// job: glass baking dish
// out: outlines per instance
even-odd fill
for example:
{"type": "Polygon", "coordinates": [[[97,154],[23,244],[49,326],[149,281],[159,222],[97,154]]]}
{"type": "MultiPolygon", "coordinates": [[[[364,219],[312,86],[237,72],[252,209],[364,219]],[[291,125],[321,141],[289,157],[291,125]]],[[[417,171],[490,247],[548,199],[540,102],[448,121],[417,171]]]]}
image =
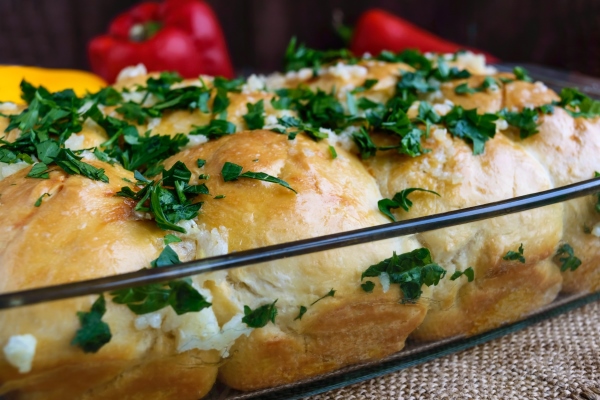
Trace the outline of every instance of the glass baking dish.
{"type": "MultiPolygon", "coordinates": [[[[600,179],[596,178],[542,192],[449,212],[324,236],[202,259],[162,268],[147,269],[125,274],[11,293],[0,293],[0,312],[17,307],[33,306],[42,303],[108,292],[116,290],[194,276],[200,274],[265,263],[317,254],[326,255],[328,251],[343,248],[351,248],[359,252],[376,242],[387,243],[397,238],[419,233],[449,229],[453,227],[530,211],[600,192],[600,179]]],[[[462,350],[510,333],[572,309],[600,299],[600,293],[588,294],[560,295],[551,303],[538,308],[521,321],[515,322],[468,337],[460,336],[432,342],[419,342],[408,340],[403,350],[376,361],[362,362],[296,382],[272,388],[248,392],[241,392],[217,383],[205,398],[212,399],[295,399],[337,388],[365,380],[462,350]]],[[[543,81],[556,90],[565,87],[577,86],[583,92],[593,97],[600,96],[600,80],[534,66],[526,66],[534,79],[543,81]]],[[[498,70],[511,70],[513,65],[499,64],[498,70]]]]}

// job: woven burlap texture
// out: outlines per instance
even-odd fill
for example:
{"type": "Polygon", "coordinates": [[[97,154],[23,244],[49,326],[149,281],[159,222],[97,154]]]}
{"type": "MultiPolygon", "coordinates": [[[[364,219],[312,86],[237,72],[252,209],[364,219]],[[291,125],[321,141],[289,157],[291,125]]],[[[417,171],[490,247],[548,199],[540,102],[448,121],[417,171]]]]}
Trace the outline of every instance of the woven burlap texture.
{"type": "Polygon", "coordinates": [[[473,348],[394,373],[323,394],[310,397],[305,400],[404,399],[408,400],[437,399],[443,400],[460,399],[510,400],[515,399],[555,399],[600,400],[600,302],[596,302],[515,333],[473,348]]]}

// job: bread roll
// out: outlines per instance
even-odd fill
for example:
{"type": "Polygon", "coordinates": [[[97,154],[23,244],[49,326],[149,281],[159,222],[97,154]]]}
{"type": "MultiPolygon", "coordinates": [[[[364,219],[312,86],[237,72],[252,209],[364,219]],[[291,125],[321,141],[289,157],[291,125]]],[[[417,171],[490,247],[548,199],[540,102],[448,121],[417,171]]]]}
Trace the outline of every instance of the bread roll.
{"type": "MultiPolygon", "coordinates": [[[[371,265],[390,257],[395,250],[400,254],[419,247],[414,238],[402,238],[291,258],[281,261],[231,270],[216,274],[204,284],[212,291],[215,313],[222,324],[241,314],[245,305],[253,308],[277,301],[278,314],[275,322],[238,339],[220,369],[219,376],[224,383],[237,389],[250,390],[288,383],[357,362],[380,358],[402,349],[407,335],[422,321],[426,311],[426,303],[400,304],[400,294],[396,287],[384,293],[379,286],[373,293],[365,293],[361,288],[361,274],[371,265]],[[336,294],[311,305],[314,301],[327,294],[332,288],[336,294]],[[297,319],[300,305],[309,309],[301,319],[297,319]]],[[[233,252],[371,226],[387,222],[375,206],[381,195],[373,179],[355,157],[338,148],[338,158],[332,159],[326,143],[316,143],[300,134],[295,140],[267,131],[242,132],[182,152],[166,161],[167,168],[177,161],[183,161],[195,176],[206,173],[211,177],[205,182],[213,196],[224,195],[223,199],[206,199],[197,223],[205,231],[220,232],[227,240],[229,252],[233,252]],[[259,171],[278,177],[288,183],[298,194],[276,184],[241,178],[236,181],[224,182],[220,172],[226,161],[242,165],[244,171],[259,171]],[[205,167],[197,168],[196,159],[206,159],[205,167]]]]}
{"type": "MultiPolygon", "coordinates": [[[[562,281],[559,271],[549,260],[558,245],[562,229],[562,205],[558,204],[521,213],[424,233],[417,235],[422,244],[431,250],[435,260],[445,267],[449,274],[472,267],[475,273],[475,282],[468,283],[466,277],[454,281],[442,280],[432,293],[432,304],[424,322],[411,336],[420,340],[435,340],[452,336],[478,333],[519,319],[553,300],[558,293],[562,281]],[[508,251],[516,251],[522,243],[525,250],[526,263],[502,260],[508,251]]],[[[474,156],[470,147],[462,139],[452,138],[445,129],[437,129],[423,145],[432,152],[416,158],[394,154],[382,155],[365,161],[369,170],[375,176],[384,197],[391,198],[401,190],[416,187],[438,192],[440,198],[430,193],[414,192],[409,196],[414,206],[407,212],[399,208],[393,211],[396,218],[402,220],[455,210],[549,189],[551,185],[547,172],[521,148],[500,135],[486,143],[484,154],[474,156]]]]}
{"type": "MultiPolygon", "coordinates": [[[[133,180],[133,174],[117,166],[91,161],[92,165],[105,170],[110,183],[94,181],[79,175],[68,175],[55,167],[47,179],[26,178],[29,167],[0,181],[0,266],[3,278],[0,283],[0,292],[8,292],[113,275],[145,268],[161,252],[164,233],[151,221],[142,219],[133,211],[133,202],[114,195],[125,183],[122,178],[133,180]],[[34,206],[37,200],[46,193],[38,207],[34,206]]],[[[136,316],[127,307],[113,303],[107,294],[107,311],[103,318],[112,331],[112,339],[95,354],[84,353],[81,349],[70,344],[80,326],[76,313],[82,311],[87,312],[98,296],[88,296],[2,311],[0,315],[0,342],[5,349],[10,338],[16,335],[32,335],[36,342],[30,356],[31,372],[20,373],[17,366],[27,371],[28,365],[11,365],[5,357],[0,357],[0,393],[17,391],[21,399],[59,399],[72,398],[109,399],[118,398],[197,399],[209,391],[217,374],[218,352],[194,350],[178,353],[177,334],[159,329],[135,329],[136,316]]],[[[185,318],[193,313],[170,319],[185,318]]]]}
{"type": "MultiPolygon", "coordinates": [[[[515,129],[507,129],[506,134],[536,158],[548,171],[555,187],[562,186],[592,178],[595,172],[600,170],[600,159],[596,156],[600,150],[600,119],[574,118],[561,108],[555,107],[553,114],[540,116],[539,133],[522,140],[515,129]]],[[[600,221],[600,214],[595,207],[597,195],[572,200],[564,203],[564,230],[562,234],[562,242],[570,245],[582,263],[575,271],[568,270],[563,272],[564,283],[563,290],[567,293],[582,293],[600,290],[600,242],[597,237],[600,233],[595,227],[600,221]]],[[[526,107],[537,107],[557,98],[556,93],[539,83],[514,82],[506,87],[508,106],[519,110],[526,107]]]]}

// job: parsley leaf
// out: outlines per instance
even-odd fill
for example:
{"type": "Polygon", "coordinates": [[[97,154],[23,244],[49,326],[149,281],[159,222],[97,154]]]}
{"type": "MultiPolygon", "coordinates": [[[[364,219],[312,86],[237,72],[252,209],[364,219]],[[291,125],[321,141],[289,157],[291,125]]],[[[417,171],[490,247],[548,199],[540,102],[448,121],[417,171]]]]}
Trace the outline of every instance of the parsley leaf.
{"type": "Polygon", "coordinates": [[[423,70],[429,72],[432,68],[432,62],[419,51],[412,49],[406,49],[399,53],[395,53],[385,50],[380,53],[377,57],[378,60],[395,63],[398,62],[402,62],[411,66],[418,70],[423,70]]]}
{"type": "Polygon", "coordinates": [[[467,277],[468,281],[468,282],[472,282],[474,279],[474,271],[472,267],[470,267],[462,271],[456,270],[452,275],[450,278],[451,282],[459,278],[463,275],[467,277]]]}
{"type": "Polygon", "coordinates": [[[529,108],[525,108],[520,112],[515,112],[504,109],[500,111],[499,115],[506,120],[509,125],[517,127],[519,130],[520,139],[524,139],[533,135],[539,132],[537,128],[539,116],[536,110],[529,108]]]}
{"type": "Polygon", "coordinates": [[[561,267],[561,271],[564,272],[568,270],[574,271],[582,264],[581,260],[574,255],[574,250],[569,244],[565,243],[560,246],[557,250],[556,256],[564,256],[559,258],[559,262],[562,263],[561,267]]]}
{"type": "MultiPolygon", "coordinates": [[[[165,247],[157,259],[154,260],[150,263],[153,268],[163,267],[166,266],[175,265],[181,263],[181,262],[176,252],[166,243],[165,247]]],[[[182,240],[172,235],[170,235],[178,239],[178,242],[182,240]]]]}
{"type": "Polygon", "coordinates": [[[367,159],[375,156],[377,151],[377,147],[372,140],[367,130],[363,126],[360,129],[352,134],[352,137],[359,150],[362,159],[367,159]]]}
{"type": "Polygon", "coordinates": [[[514,67],[513,72],[517,80],[519,80],[527,82],[532,82],[532,79],[529,75],[527,70],[519,66],[515,66],[517,67],[514,67]]]}
{"type": "Polygon", "coordinates": [[[112,336],[109,325],[103,321],[102,318],[106,311],[106,306],[104,297],[102,294],[93,304],[89,312],[77,312],[81,326],[77,331],[75,336],[71,342],[71,345],[75,345],[81,347],[84,352],[89,353],[95,353],[103,346],[111,340],[112,336]]]}
{"type": "Polygon", "coordinates": [[[316,300],[314,302],[310,304],[311,306],[322,300],[327,297],[334,297],[336,291],[332,288],[328,293],[316,300]]]}
{"type": "Polygon", "coordinates": [[[560,102],[557,104],[561,106],[573,117],[594,118],[600,116],[600,101],[591,99],[591,98],[574,88],[562,88],[560,95],[560,102]]]}
{"type": "Polygon", "coordinates": [[[307,312],[307,308],[304,306],[300,306],[299,311],[298,317],[294,318],[294,321],[297,320],[301,319],[303,315],[307,312]]]}
{"type": "Polygon", "coordinates": [[[139,180],[144,177],[137,173],[138,185],[144,187],[135,193],[130,187],[123,187],[115,196],[130,198],[136,201],[135,211],[149,212],[153,214],[156,224],[162,229],[185,233],[185,229],[175,224],[182,220],[189,220],[195,218],[203,202],[192,203],[192,198],[199,194],[209,194],[205,185],[188,185],[191,173],[182,162],[178,162],[169,170],[165,171],[163,180],[159,181],[139,180]],[[170,187],[162,186],[166,182],[170,187]]]}
{"type": "Polygon", "coordinates": [[[466,110],[459,106],[455,106],[444,118],[447,127],[451,134],[473,144],[473,155],[483,154],[484,146],[486,141],[494,137],[496,129],[495,121],[499,118],[494,114],[485,114],[479,115],[476,109],[466,110]]]}
{"type": "Polygon", "coordinates": [[[298,44],[296,38],[292,37],[284,55],[284,68],[286,72],[299,70],[303,68],[310,68],[314,71],[318,70],[322,65],[339,59],[345,59],[355,63],[357,61],[352,55],[350,51],[346,49],[323,51],[312,49],[307,47],[303,44],[298,44]]]}
{"type": "Polygon", "coordinates": [[[138,315],[148,314],[169,306],[175,311],[178,316],[190,312],[197,312],[212,305],[192,286],[190,278],[181,280],[171,281],[165,284],[151,284],[139,287],[116,290],[110,293],[113,297],[112,301],[118,304],[124,304],[133,312],[138,315]]]}
{"type": "Polygon", "coordinates": [[[51,195],[48,193],[43,193],[36,201],[34,204],[35,207],[40,207],[42,203],[43,198],[46,196],[50,197],[51,195]]]}
{"type": "Polygon", "coordinates": [[[401,208],[408,212],[413,205],[412,201],[408,199],[408,195],[415,191],[427,192],[441,197],[437,192],[425,189],[419,188],[408,188],[396,193],[391,200],[386,198],[378,201],[378,207],[380,211],[393,221],[397,221],[396,220],[390,209],[401,208]]]}
{"type": "Polygon", "coordinates": [[[242,318],[242,322],[246,323],[247,326],[253,328],[260,328],[266,326],[269,321],[275,324],[275,319],[277,315],[277,309],[275,305],[277,301],[276,299],[273,303],[261,306],[254,310],[253,310],[245,304],[244,309],[244,317],[242,318]]]}
{"type": "Polygon", "coordinates": [[[180,238],[172,234],[166,234],[164,238],[164,242],[165,246],[166,246],[172,243],[178,243],[182,241],[180,238]]]}
{"type": "Polygon", "coordinates": [[[484,80],[479,87],[472,88],[468,86],[468,83],[463,83],[455,87],[455,94],[472,94],[485,91],[489,89],[492,90],[498,90],[498,85],[494,78],[488,76],[484,78],[484,80]]]}
{"type": "Polygon", "coordinates": [[[338,155],[336,149],[332,146],[330,145],[328,148],[330,154],[332,159],[336,159],[338,155]]]}
{"type": "Polygon", "coordinates": [[[264,112],[264,100],[261,100],[254,104],[248,103],[247,104],[248,113],[243,116],[243,117],[249,130],[262,129],[265,123],[264,112]]]}
{"type": "Polygon", "coordinates": [[[226,120],[220,119],[211,120],[209,124],[205,126],[195,126],[193,130],[189,132],[189,135],[203,135],[210,139],[216,139],[228,135],[235,133],[236,127],[234,124],[226,120]]]}
{"type": "Polygon", "coordinates": [[[56,164],[69,174],[77,174],[82,175],[96,181],[101,181],[107,183],[109,182],[109,178],[104,174],[104,169],[98,168],[81,161],[82,157],[77,156],[69,149],[62,148],[54,161],[56,164]]]}
{"type": "Polygon", "coordinates": [[[437,285],[441,278],[445,277],[446,271],[437,264],[433,262],[430,252],[427,248],[420,248],[404,254],[398,255],[394,252],[392,257],[384,260],[377,264],[371,266],[361,275],[361,281],[366,277],[377,277],[384,273],[389,274],[390,282],[399,284],[403,297],[402,302],[413,302],[420,298],[422,291],[421,289],[422,285],[430,286],[437,285]]]}
{"type": "Polygon", "coordinates": [[[197,159],[197,165],[200,169],[201,168],[206,164],[206,160],[201,159],[197,159]]]}
{"type": "Polygon", "coordinates": [[[525,257],[523,256],[524,252],[523,244],[521,243],[518,249],[518,252],[512,251],[512,250],[507,252],[505,256],[503,256],[503,259],[506,260],[513,261],[517,260],[521,262],[521,263],[525,263],[525,257]]]}
{"type": "Polygon", "coordinates": [[[262,172],[256,172],[248,171],[241,173],[243,168],[239,165],[229,162],[225,162],[221,172],[224,181],[227,182],[236,180],[239,178],[247,178],[259,180],[277,184],[282,186],[296,193],[297,193],[294,189],[290,187],[288,183],[278,178],[274,177],[262,172]]]}
{"type": "Polygon", "coordinates": [[[375,284],[371,281],[366,281],[366,282],[361,284],[361,287],[365,292],[370,293],[374,290],[375,284]]]}
{"type": "Polygon", "coordinates": [[[49,179],[49,174],[50,170],[48,169],[47,165],[42,162],[37,162],[39,163],[34,164],[30,171],[26,176],[26,177],[43,179],[49,179]]]}

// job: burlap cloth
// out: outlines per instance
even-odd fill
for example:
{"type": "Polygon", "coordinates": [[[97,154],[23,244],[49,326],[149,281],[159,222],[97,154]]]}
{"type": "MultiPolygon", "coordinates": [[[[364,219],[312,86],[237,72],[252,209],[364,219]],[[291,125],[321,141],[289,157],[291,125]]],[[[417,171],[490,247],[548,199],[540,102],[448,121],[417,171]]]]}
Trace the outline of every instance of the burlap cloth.
{"type": "Polygon", "coordinates": [[[600,302],[595,302],[552,319],[547,320],[520,331],[461,352],[440,358],[411,368],[319,395],[306,398],[306,400],[401,399],[411,400],[422,399],[438,399],[442,400],[459,399],[553,399],[600,400],[600,302]]]}

